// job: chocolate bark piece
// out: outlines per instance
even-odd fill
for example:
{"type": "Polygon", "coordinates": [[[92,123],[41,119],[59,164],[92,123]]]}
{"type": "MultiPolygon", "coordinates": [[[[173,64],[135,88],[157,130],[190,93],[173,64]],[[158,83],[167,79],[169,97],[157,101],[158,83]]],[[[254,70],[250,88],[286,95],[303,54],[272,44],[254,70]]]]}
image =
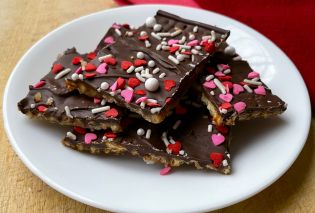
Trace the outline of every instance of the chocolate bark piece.
{"type": "Polygon", "coordinates": [[[137,29],[130,29],[128,25],[114,25],[108,32],[103,40],[111,44],[99,51],[97,58],[90,62],[96,66],[108,66],[107,73],[102,73],[92,72],[96,76],[82,79],[68,79],[67,83],[70,89],[77,89],[84,94],[93,97],[102,95],[106,100],[127,108],[140,115],[145,119],[153,123],[160,123],[170,114],[171,110],[176,104],[181,97],[204,69],[206,62],[209,57],[215,50],[229,35],[228,31],[212,26],[184,19],[163,11],[158,11],[155,17],[147,18],[146,24],[137,29]],[[106,82],[110,84],[110,88],[106,90],[100,89],[101,82],[106,82]]]}
{"type": "Polygon", "coordinates": [[[202,104],[195,104],[199,107],[193,107],[194,103],[187,108],[182,105],[178,106],[173,114],[167,118],[160,124],[153,124],[142,119],[131,118],[129,126],[121,133],[115,134],[105,130],[98,131],[82,130],[78,131],[74,130],[68,132],[66,137],[62,141],[64,145],[79,151],[83,151],[90,152],[94,154],[129,154],[140,157],[148,164],[157,163],[161,163],[173,167],[180,166],[186,164],[195,166],[198,169],[210,169],[218,171],[225,174],[229,174],[231,170],[229,148],[229,128],[224,126],[217,127],[213,125],[208,111],[202,108],[202,104]]]}
{"type": "Polygon", "coordinates": [[[234,48],[226,45],[227,46],[220,51],[216,52],[211,59],[207,69],[208,73],[201,78],[202,101],[206,104],[216,123],[219,125],[223,123],[227,125],[234,125],[236,121],[247,120],[263,117],[264,118],[278,115],[284,112],[287,108],[287,104],[277,96],[273,94],[270,88],[261,81],[259,73],[254,71],[250,66],[247,61],[241,59],[241,57],[235,53],[234,48]]]}

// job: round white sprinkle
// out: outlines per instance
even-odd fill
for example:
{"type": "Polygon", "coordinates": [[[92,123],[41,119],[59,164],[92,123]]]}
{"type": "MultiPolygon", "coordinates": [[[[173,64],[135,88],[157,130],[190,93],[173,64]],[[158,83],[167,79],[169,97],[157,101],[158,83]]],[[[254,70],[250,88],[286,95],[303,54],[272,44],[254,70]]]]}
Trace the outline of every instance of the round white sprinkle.
{"type": "Polygon", "coordinates": [[[146,139],[150,139],[151,133],[151,129],[148,129],[146,133],[145,139],[146,137],[146,139]]]}
{"type": "Polygon", "coordinates": [[[141,136],[145,134],[145,133],[144,129],[140,128],[137,130],[137,135],[141,136]]]}
{"type": "Polygon", "coordinates": [[[32,109],[35,108],[35,104],[31,104],[30,106],[32,109]]]}
{"type": "Polygon", "coordinates": [[[159,81],[155,78],[148,78],[145,82],[145,86],[146,90],[153,92],[157,90],[159,87],[159,81]]]}
{"type": "Polygon", "coordinates": [[[100,87],[101,87],[102,90],[107,90],[109,88],[109,84],[106,82],[102,82],[100,87]]]}
{"type": "Polygon", "coordinates": [[[149,68],[150,67],[154,67],[155,66],[155,62],[152,60],[151,59],[148,63],[149,68]]]}
{"type": "Polygon", "coordinates": [[[156,68],[152,71],[153,74],[157,74],[160,70],[158,67],[156,68]]]}
{"type": "Polygon", "coordinates": [[[236,51],[234,47],[230,46],[228,46],[224,49],[224,53],[231,56],[235,55],[236,51]]]}
{"type": "Polygon", "coordinates": [[[137,58],[139,59],[143,59],[144,57],[144,53],[142,52],[137,52],[137,58]]]}
{"type": "Polygon", "coordinates": [[[77,73],[73,73],[71,76],[72,80],[74,80],[75,81],[79,79],[79,75],[77,73]]]}
{"type": "Polygon", "coordinates": [[[140,36],[146,36],[147,34],[147,32],[143,31],[141,31],[140,34],[140,36]]]}
{"type": "Polygon", "coordinates": [[[146,26],[149,27],[154,27],[154,26],[156,23],[156,19],[153,17],[148,17],[145,22],[146,26]]]}
{"type": "Polygon", "coordinates": [[[155,24],[153,27],[153,30],[157,32],[161,30],[162,28],[163,27],[159,24],[155,24]]]}
{"type": "Polygon", "coordinates": [[[143,109],[144,109],[146,104],[144,100],[143,102],[140,103],[140,108],[143,109]]]}
{"type": "Polygon", "coordinates": [[[66,135],[66,137],[72,139],[72,140],[76,140],[76,135],[75,135],[71,132],[67,132],[66,135]]]}

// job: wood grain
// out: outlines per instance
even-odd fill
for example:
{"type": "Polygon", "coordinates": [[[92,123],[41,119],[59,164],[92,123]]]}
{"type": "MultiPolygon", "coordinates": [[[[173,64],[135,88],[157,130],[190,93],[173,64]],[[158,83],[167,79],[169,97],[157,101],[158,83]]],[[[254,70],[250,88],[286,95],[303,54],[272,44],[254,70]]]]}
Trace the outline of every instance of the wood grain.
{"type": "MultiPolygon", "coordinates": [[[[21,56],[38,40],[49,32],[62,24],[79,17],[87,14],[117,6],[112,0],[95,0],[91,1],[83,0],[44,0],[40,1],[18,0],[0,0],[0,45],[1,49],[0,56],[0,92],[3,93],[6,82],[13,68],[21,56]]],[[[78,213],[85,212],[104,212],[104,211],[82,204],[67,197],[57,192],[48,186],[30,172],[22,163],[16,155],[10,145],[3,128],[3,121],[0,124],[0,136],[1,140],[0,151],[0,212],[74,212],[78,213]]],[[[315,138],[314,134],[315,128],[315,119],[313,118],[311,130],[306,145],[298,159],[285,175],[281,177],[278,181],[262,192],[255,196],[238,204],[216,211],[219,212],[315,212],[314,196],[315,194],[315,168],[314,145],[315,138]]],[[[2,97],[1,99],[1,120],[2,118],[2,97]]]]}

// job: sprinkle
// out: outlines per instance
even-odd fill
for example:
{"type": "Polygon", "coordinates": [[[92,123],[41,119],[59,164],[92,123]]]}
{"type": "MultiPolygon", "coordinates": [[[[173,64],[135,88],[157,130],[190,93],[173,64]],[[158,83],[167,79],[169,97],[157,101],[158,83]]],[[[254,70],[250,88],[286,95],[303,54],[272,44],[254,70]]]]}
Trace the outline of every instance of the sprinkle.
{"type": "Polygon", "coordinates": [[[63,69],[65,68],[62,66],[62,64],[57,63],[59,64],[54,64],[52,68],[52,72],[55,74],[56,74],[62,70],[63,69]]]}
{"type": "Polygon", "coordinates": [[[82,80],[84,79],[84,76],[81,74],[79,74],[79,79],[82,80]]]}
{"type": "Polygon", "coordinates": [[[195,35],[190,33],[189,36],[189,40],[194,40],[195,39],[195,35]]]}
{"type": "Polygon", "coordinates": [[[196,33],[198,32],[198,26],[196,26],[193,28],[193,32],[196,33]]]}
{"type": "Polygon", "coordinates": [[[164,80],[164,89],[167,91],[171,91],[172,88],[176,86],[176,82],[173,80],[164,80]]]}
{"type": "Polygon", "coordinates": [[[210,93],[213,97],[215,95],[214,91],[210,91],[210,93]]]}
{"type": "Polygon", "coordinates": [[[159,36],[164,37],[170,37],[171,35],[171,33],[167,32],[161,32],[156,34],[159,36]]]}
{"type": "Polygon", "coordinates": [[[134,66],[130,66],[126,71],[128,73],[132,73],[134,71],[135,67],[134,66]]]}
{"type": "Polygon", "coordinates": [[[97,139],[97,135],[93,133],[86,133],[84,139],[85,144],[90,144],[93,140],[97,139]]]}
{"type": "Polygon", "coordinates": [[[258,86],[255,90],[254,88],[254,92],[259,95],[266,95],[266,91],[264,87],[262,86],[258,86]]]}
{"type": "Polygon", "coordinates": [[[208,127],[208,131],[209,133],[212,132],[213,126],[214,125],[209,124],[208,127]]]}
{"type": "Polygon", "coordinates": [[[222,164],[224,167],[229,165],[228,164],[228,163],[226,159],[225,158],[222,162],[222,164]]]}
{"type": "Polygon", "coordinates": [[[103,74],[107,73],[107,67],[108,67],[106,63],[102,63],[97,67],[96,72],[103,74]]]}
{"type": "Polygon", "coordinates": [[[153,32],[151,32],[151,36],[158,40],[161,40],[162,38],[160,36],[153,32]]]}
{"type": "Polygon", "coordinates": [[[120,30],[116,28],[115,31],[115,33],[119,36],[123,35],[122,34],[120,30]]]}
{"type": "Polygon", "coordinates": [[[173,145],[172,143],[167,146],[167,149],[171,151],[172,154],[177,155],[178,155],[180,150],[181,150],[181,143],[178,141],[176,141],[173,145]]]}
{"type": "Polygon", "coordinates": [[[163,132],[161,138],[165,145],[167,147],[170,143],[167,138],[167,133],[165,132],[163,132]]]}
{"type": "Polygon", "coordinates": [[[156,46],[156,50],[158,51],[161,50],[162,46],[163,45],[159,44],[156,46]]]}
{"type": "Polygon", "coordinates": [[[94,114],[96,114],[97,113],[106,111],[110,109],[110,106],[105,106],[103,107],[95,108],[90,111],[94,114]]]}
{"type": "Polygon", "coordinates": [[[71,70],[70,68],[67,68],[57,74],[54,78],[55,80],[59,79],[63,77],[72,71],[71,70]]]}
{"type": "Polygon", "coordinates": [[[66,135],[66,137],[71,139],[72,140],[76,140],[76,135],[75,135],[71,132],[67,132],[66,135]]]}
{"type": "Polygon", "coordinates": [[[103,107],[106,103],[106,100],[104,98],[101,102],[101,104],[103,107]]]}
{"type": "Polygon", "coordinates": [[[85,73],[84,76],[86,79],[92,78],[96,76],[96,73],[85,73]]]}
{"type": "Polygon", "coordinates": [[[166,73],[161,73],[159,76],[159,78],[164,78],[166,75],[166,73]]]}
{"type": "Polygon", "coordinates": [[[242,60],[241,56],[237,56],[232,59],[235,61],[241,61],[242,60]]]}
{"type": "Polygon", "coordinates": [[[77,73],[73,73],[71,76],[71,78],[74,82],[75,81],[79,79],[79,75],[77,73]]]}
{"type": "Polygon", "coordinates": [[[255,81],[246,79],[242,80],[246,83],[259,86],[262,85],[262,82],[255,81]]]}
{"type": "Polygon", "coordinates": [[[136,78],[132,78],[134,77],[128,79],[128,86],[131,86],[129,87],[134,88],[140,85],[142,83],[136,78]]]}
{"type": "Polygon", "coordinates": [[[184,61],[186,57],[186,56],[182,54],[178,54],[176,57],[177,60],[180,61],[184,61]]]}
{"type": "Polygon", "coordinates": [[[150,111],[152,114],[159,113],[160,112],[162,108],[161,107],[158,107],[150,109],[150,111]]]}
{"type": "Polygon", "coordinates": [[[149,27],[153,28],[156,23],[156,19],[153,17],[148,17],[145,21],[146,26],[149,27]]]}
{"type": "Polygon", "coordinates": [[[40,80],[40,81],[36,83],[33,87],[35,88],[39,88],[45,85],[46,82],[44,80],[40,80]]]}
{"type": "Polygon", "coordinates": [[[144,96],[139,98],[134,102],[137,104],[144,102],[148,99],[146,96],[144,96]]]}
{"type": "Polygon", "coordinates": [[[153,75],[151,74],[144,73],[140,75],[143,77],[146,78],[153,78],[153,75]]]}
{"type": "Polygon", "coordinates": [[[162,29],[162,25],[158,24],[156,24],[153,26],[153,30],[157,32],[161,30],[162,29]]]}
{"type": "Polygon", "coordinates": [[[178,128],[181,123],[181,120],[177,120],[175,124],[174,124],[172,128],[175,130],[178,128]]]}
{"type": "Polygon", "coordinates": [[[231,103],[227,102],[225,102],[221,104],[219,108],[226,109],[227,110],[231,108],[232,107],[231,103]]]}
{"type": "Polygon", "coordinates": [[[102,82],[100,88],[103,90],[107,90],[109,88],[109,84],[106,82],[102,82]]]}
{"type": "Polygon", "coordinates": [[[111,58],[113,56],[110,54],[106,55],[105,55],[98,58],[99,62],[101,62],[105,59],[107,58],[111,58]]]}
{"type": "Polygon", "coordinates": [[[221,144],[225,141],[225,137],[221,134],[219,133],[217,134],[212,134],[211,138],[214,145],[217,146],[221,144]]]}
{"type": "Polygon", "coordinates": [[[155,62],[152,60],[151,59],[148,63],[149,68],[150,67],[154,67],[155,66],[155,62]]]}
{"type": "Polygon", "coordinates": [[[131,31],[127,31],[126,34],[127,36],[131,37],[135,34],[131,31]]]}
{"type": "Polygon", "coordinates": [[[142,52],[137,52],[137,56],[136,54],[137,58],[142,59],[144,58],[144,53],[142,52]]]}
{"type": "Polygon", "coordinates": [[[214,81],[210,80],[211,81],[207,81],[203,83],[203,87],[210,89],[212,89],[216,88],[216,83],[215,85],[214,81]]]}
{"type": "Polygon", "coordinates": [[[223,160],[223,154],[214,152],[210,154],[210,158],[213,162],[213,165],[217,168],[219,168],[220,167],[223,160]]]}
{"type": "Polygon", "coordinates": [[[143,109],[145,108],[146,103],[145,102],[141,102],[140,104],[140,108],[143,109]]]}
{"type": "Polygon", "coordinates": [[[156,68],[152,71],[153,74],[157,74],[160,70],[158,67],[156,68]]]}
{"type": "Polygon", "coordinates": [[[170,50],[170,47],[165,45],[164,45],[160,48],[163,50],[170,50]]]}
{"type": "Polygon", "coordinates": [[[155,78],[148,78],[145,82],[145,89],[149,91],[153,92],[157,90],[158,90],[159,86],[159,81],[155,78]]]}
{"type": "Polygon", "coordinates": [[[72,64],[74,65],[78,65],[82,60],[82,58],[78,56],[74,57],[72,60],[72,64]]]}
{"type": "Polygon", "coordinates": [[[111,36],[109,36],[104,39],[104,43],[109,44],[113,44],[114,42],[114,38],[111,36]]]}
{"type": "Polygon", "coordinates": [[[121,68],[124,70],[128,70],[132,65],[133,67],[133,63],[129,61],[121,61],[121,68]]]}
{"type": "Polygon", "coordinates": [[[201,50],[202,47],[200,46],[195,46],[194,48],[197,50],[201,50]]]}
{"type": "Polygon", "coordinates": [[[171,170],[171,167],[166,167],[160,170],[160,175],[164,176],[165,175],[169,174],[171,170]]]}
{"type": "Polygon", "coordinates": [[[137,80],[138,78],[141,82],[145,82],[145,78],[142,77],[140,73],[137,72],[136,74],[137,80]]]}
{"type": "Polygon", "coordinates": [[[110,109],[104,113],[105,117],[116,118],[119,114],[120,113],[116,110],[118,109],[112,108],[110,109]]]}
{"type": "Polygon", "coordinates": [[[220,99],[226,102],[231,102],[232,98],[233,100],[233,95],[228,93],[226,94],[220,94],[219,97],[220,99]]]}
{"type": "Polygon", "coordinates": [[[141,66],[134,69],[135,72],[139,72],[143,70],[144,68],[145,67],[141,66]]]}
{"type": "Polygon", "coordinates": [[[99,99],[94,97],[94,101],[93,99],[94,104],[98,104],[102,101],[99,99]]]}
{"type": "Polygon", "coordinates": [[[231,71],[230,69],[227,69],[223,71],[224,74],[228,74],[232,72],[231,71]]]}
{"type": "Polygon", "coordinates": [[[145,133],[144,129],[140,128],[137,130],[137,135],[141,136],[145,134],[145,133]]]}
{"type": "Polygon", "coordinates": [[[187,43],[188,46],[194,46],[198,45],[199,41],[198,43],[198,40],[193,40],[187,43]]]}
{"type": "Polygon", "coordinates": [[[199,51],[195,49],[193,49],[190,51],[194,54],[199,54],[199,51]]]}
{"type": "Polygon", "coordinates": [[[235,110],[236,110],[238,114],[242,114],[240,113],[244,112],[245,108],[246,108],[246,104],[243,102],[238,102],[233,105],[233,106],[235,110]]]}
{"type": "Polygon", "coordinates": [[[147,40],[145,40],[145,47],[147,48],[151,47],[151,43],[147,40]]]}
{"type": "Polygon", "coordinates": [[[148,139],[150,139],[151,135],[151,129],[148,129],[146,132],[145,138],[148,139]]]}
{"type": "Polygon", "coordinates": [[[222,94],[226,94],[226,92],[225,88],[221,82],[217,79],[215,77],[214,82],[221,92],[222,94]]]}
{"type": "Polygon", "coordinates": [[[191,49],[191,46],[185,45],[175,44],[172,46],[176,46],[181,48],[179,49],[191,49]]]}
{"type": "Polygon", "coordinates": [[[74,126],[73,129],[76,133],[82,134],[82,135],[86,133],[86,129],[78,126],[74,126]]]}
{"type": "Polygon", "coordinates": [[[260,74],[257,72],[253,71],[248,74],[248,78],[252,78],[251,79],[253,78],[260,77],[260,74]]]}
{"type": "Polygon", "coordinates": [[[70,118],[73,118],[72,114],[71,114],[69,106],[65,106],[64,111],[65,109],[66,116],[70,118]]]}
{"type": "Polygon", "coordinates": [[[205,80],[208,81],[212,80],[214,77],[214,75],[208,75],[205,80]]]}
{"type": "Polygon", "coordinates": [[[210,41],[214,42],[216,40],[216,36],[215,31],[212,30],[211,33],[211,37],[210,41]]]}
{"type": "Polygon", "coordinates": [[[170,60],[174,63],[177,64],[179,64],[179,62],[176,58],[171,55],[169,55],[168,58],[170,60]]]}
{"type": "Polygon", "coordinates": [[[132,100],[134,95],[133,90],[125,89],[126,90],[122,90],[120,95],[125,98],[123,99],[128,103],[130,103],[132,100]]]}
{"type": "Polygon", "coordinates": [[[244,87],[247,92],[252,93],[254,91],[247,85],[242,86],[244,87]]]}
{"type": "Polygon", "coordinates": [[[182,37],[179,41],[180,45],[181,44],[185,43],[186,39],[186,36],[182,36],[182,37]]]}
{"type": "Polygon", "coordinates": [[[82,72],[83,71],[81,66],[77,68],[75,72],[77,74],[81,74],[82,72]]]}
{"type": "Polygon", "coordinates": [[[235,55],[236,51],[234,47],[230,46],[228,46],[224,49],[224,53],[231,56],[235,55]]]}
{"type": "Polygon", "coordinates": [[[227,113],[227,109],[221,108],[219,108],[220,113],[222,114],[226,114],[227,113]]]}

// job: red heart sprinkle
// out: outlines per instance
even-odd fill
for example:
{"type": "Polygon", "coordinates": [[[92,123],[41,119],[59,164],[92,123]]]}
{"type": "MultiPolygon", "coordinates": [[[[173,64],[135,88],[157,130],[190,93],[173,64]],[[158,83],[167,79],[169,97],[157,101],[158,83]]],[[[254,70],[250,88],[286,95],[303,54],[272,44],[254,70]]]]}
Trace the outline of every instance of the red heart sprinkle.
{"type": "Polygon", "coordinates": [[[107,111],[104,113],[105,117],[110,117],[114,118],[118,116],[119,113],[118,112],[115,108],[111,108],[111,109],[107,111]]]}
{"type": "Polygon", "coordinates": [[[170,144],[166,147],[171,151],[172,154],[177,155],[178,155],[180,150],[181,150],[181,143],[178,141],[176,141],[175,144],[170,144]]]}
{"type": "Polygon", "coordinates": [[[85,76],[84,77],[87,79],[95,77],[97,75],[94,73],[87,73],[83,75],[85,76]]]}
{"type": "Polygon", "coordinates": [[[178,115],[182,115],[187,113],[187,109],[180,105],[177,105],[175,109],[175,113],[178,115]]]}
{"type": "Polygon", "coordinates": [[[211,67],[208,67],[207,70],[209,73],[214,74],[216,72],[215,68],[211,67]]]}
{"type": "Polygon", "coordinates": [[[81,57],[77,56],[72,59],[72,64],[77,65],[79,64],[81,60],[83,60],[81,57]]]}
{"type": "Polygon", "coordinates": [[[54,64],[52,68],[52,72],[55,74],[56,74],[62,70],[63,70],[64,67],[59,63],[58,64],[54,64]]]}
{"type": "Polygon", "coordinates": [[[127,70],[129,67],[133,65],[132,62],[128,61],[122,61],[121,63],[121,67],[123,70],[127,70]]]}
{"type": "Polygon", "coordinates": [[[221,126],[216,126],[216,130],[219,132],[224,135],[227,135],[229,131],[229,128],[223,125],[219,125],[221,126]]]}
{"type": "Polygon", "coordinates": [[[136,59],[134,62],[135,66],[138,66],[136,67],[141,66],[148,64],[147,63],[147,61],[142,59],[136,59]]]}
{"type": "Polygon", "coordinates": [[[176,82],[173,80],[164,80],[164,87],[166,91],[170,91],[172,88],[176,86],[176,82]]]}
{"type": "Polygon", "coordinates": [[[41,112],[45,112],[47,109],[48,108],[42,105],[41,105],[37,107],[38,111],[41,112]]]}
{"type": "Polygon", "coordinates": [[[221,81],[229,81],[233,78],[230,76],[221,76],[217,78],[221,81]]]}
{"type": "Polygon", "coordinates": [[[145,36],[139,36],[138,38],[140,41],[144,41],[148,39],[150,37],[147,35],[143,35],[145,36]]]}
{"type": "Polygon", "coordinates": [[[117,135],[115,133],[111,132],[107,132],[103,135],[108,138],[113,138],[113,139],[117,137],[117,135]]]}
{"type": "Polygon", "coordinates": [[[129,87],[134,88],[140,85],[141,83],[141,81],[136,78],[129,78],[128,81],[128,86],[131,86],[129,87]]]}
{"type": "Polygon", "coordinates": [[[86,133],[86,129],[78,126],[74,126],[76,127],[73,127],[74,131],[80,134],[85,134],[86,133]]]}
{"type": "Polygon", "coordinates": [[[107,57],[109,58],[106,58],[102,61],[109,65],[116,65],[117,62],[115,58],[111,57],[107,57]]]}
{"type": "Polygon", "coordinates": [[[145,90],[136,90],[135,89],[134,94],[141,95],[146,95],[146,94],[145,90]]]}
{"type": "Polygon", "coordinates": [[[213,53],[215,50],[215,43],[213,42],[208,43],[210,42],[206,42],[204,45],[204,47],[205,51],[209,53],[213,53]]]}
{"type": "Polygon", "coordinates": [[[96,57],[96,53],[94,52],[90,52],[89,54],[88,52],[87,58],[91,60],[92,60],[96,57]]]}
{"type": "Polygon", "coordinates": [[[85,71],[89,72],[92,71],[96,70],[97,68],[94,64],[88,63],[85,65],[85,71]]]}
{"type": "Polygon", "coordinates": [[[210,158],[213,162],[213,165],[217,168],[219,168],[224,158],[223,154],[214,152],[210,154],[210,158]]]}
{"type": "Polygon", "coordinates": [[[225,88],[227,87],[231,89],[233,88],[233,83],[229,81],[223,81],[222,83],[225,88]]]}
{"type": "Polygon", "coordinates": [[[231,108],[233,106],[229,103],[227,102],[223,102],[225,103],[222,103],[220,107],[224,109],[228,109],[227,110],[231,108]]]}
{"type": "Polygon", "coordinates": [[[117,84],[117,89],[123,89],[125,86],[126,81],[124,80],[126,79],[120,77],[116,80],[117,84]]]}
{"type": "Polygon", "coordinates": [[[169,52],[172,53],[174,53],[179,50],[180,47],[178,46],[173,46],[169,48],[169,52]]]}
{"type": "Polygon", "coordinates": [[[149,103],[145,104],[150,107],[159,107],[162,106],[158,103],[147,102],[149,103]]]}

